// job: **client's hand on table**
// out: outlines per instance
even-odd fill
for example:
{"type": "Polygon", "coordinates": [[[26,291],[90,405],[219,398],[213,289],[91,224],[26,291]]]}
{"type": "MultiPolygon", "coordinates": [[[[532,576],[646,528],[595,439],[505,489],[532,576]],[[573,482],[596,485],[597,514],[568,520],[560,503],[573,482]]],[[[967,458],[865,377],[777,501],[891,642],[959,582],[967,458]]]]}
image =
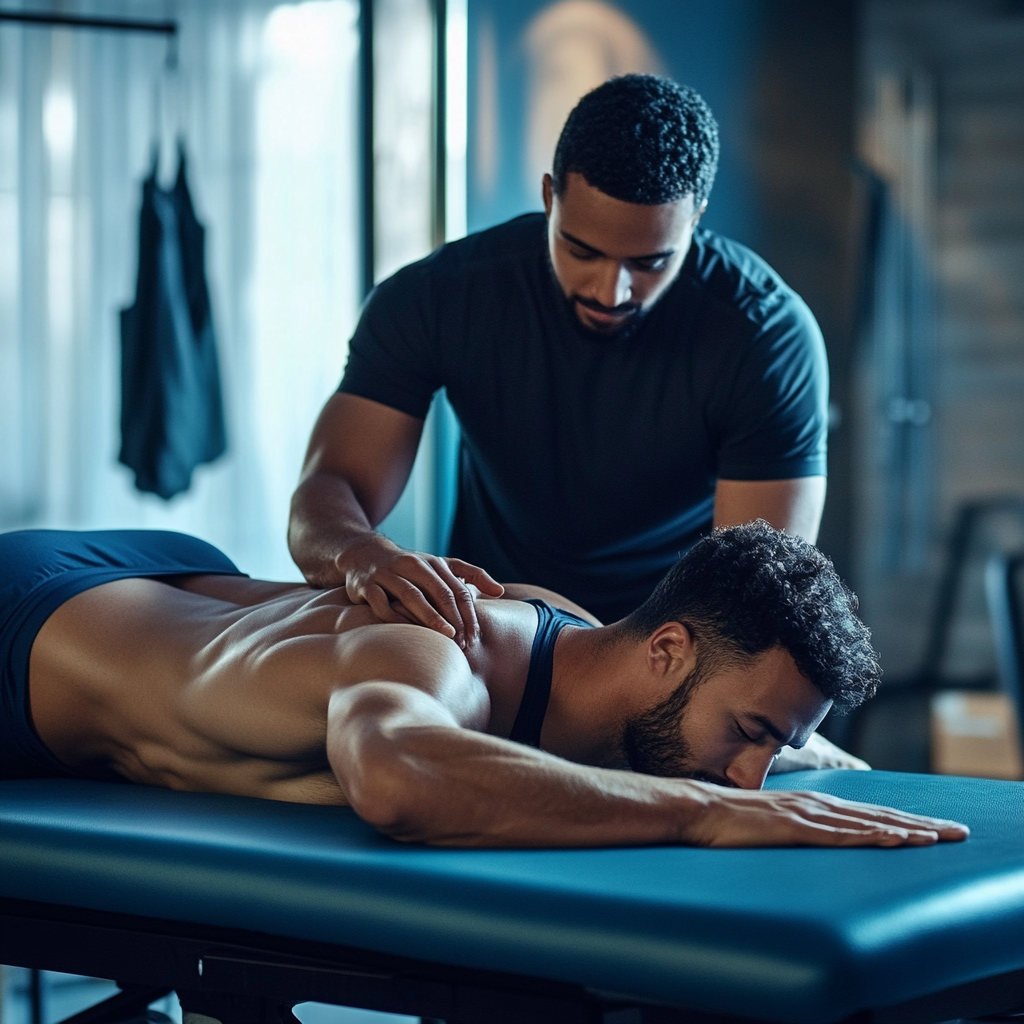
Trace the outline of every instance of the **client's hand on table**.
{"type": "Polygon", "coordinates": [[[338,569],[343,574],[348,598],[355,603],[367,603],[381,621],[421,624],[453,639],[463,648],[477,638],[479,627],[470,586],[489,596],[500,597],[505,589],[482,569],[459,559],[403,550],[380,534],[368,534],[364,540],[349,546],[338,560],[338,569]]]}
{"type": "Polygon", "coordinates": [[[843,750],[815,732],[803,748],[784,747],[769,769],[769,775],[809,769],[839,769],[870,770],[870,764],[843,750]]]}
{"type": "Polygon", "coordinates": [[[712,847],[819,846],[841,847],[860,846],[926,846],[941,841],[961,841],[968,837],[970,829],[959,823],[914,814],[876,805],[849,801],[823,793],[743,790],[732,790],[709,785],[714,791],[704,820],[691,833],[694,844],[712,847]]]}

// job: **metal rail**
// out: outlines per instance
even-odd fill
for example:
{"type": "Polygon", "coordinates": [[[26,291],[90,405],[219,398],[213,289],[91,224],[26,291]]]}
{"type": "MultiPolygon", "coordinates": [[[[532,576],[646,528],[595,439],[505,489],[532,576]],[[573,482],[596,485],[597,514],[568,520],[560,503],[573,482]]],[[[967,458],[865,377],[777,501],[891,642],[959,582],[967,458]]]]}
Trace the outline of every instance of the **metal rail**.
{"type": "Polygon", "coordinates": [[[174,21],[148,21],[144,20],[71,15],[67,14],[0,10],[0,21],[13,22],[36,27],[65,27],[79,29],[103,30],[150,33],[176,37],[179,25],[174,21]]]}

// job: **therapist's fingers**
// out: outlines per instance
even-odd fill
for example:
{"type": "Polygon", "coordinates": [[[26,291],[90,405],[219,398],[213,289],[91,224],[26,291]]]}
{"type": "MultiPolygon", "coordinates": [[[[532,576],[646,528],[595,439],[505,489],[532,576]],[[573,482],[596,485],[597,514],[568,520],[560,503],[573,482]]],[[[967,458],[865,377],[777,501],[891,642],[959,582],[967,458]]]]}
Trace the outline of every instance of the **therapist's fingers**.
{"type": "Polygon", "coordinates": [[[434,573],[418,572],[410,573],[411,577],[396,577],[387,584],[387,588],[396,600],[400,602],[416,622],[461,643],[465,632],[463,621],[449,587],[434,573]]]}
{"type": "Polygon", "coordinates": [[[456,630],[438,614],[423,597],[419,590],[406,580],[392,573],[378,571],[369,576],[350,583],[346,587],[347,596],[354,603],[366,603],[381,622],[423,624],[451,638],[455,636],[456,630]]]}
{"type": "Polygon", "coordinates": [[[502,584],[496,584],[482,569],[456,558],[438,558],[434,566],[439,576],[451,592],[466,631],[455,638],[464,646],[473,642],[480,637],[480,621],[476,614],[476,604],[468,584],[476,585],[473,579],[456,574],[460,567],[466,571],[475,570],[478,577],[489,582],[493,589],[497,587],[500,595],[506,592],[502,584]]]}
{"type": "Polygon", "coordinates": [[[360,549],[346,575],[346,588],[349,598],[355,603],[367,603],[383,622],[403,621],[396,617],[391,605],[396,602],[403,607],[409,619],[451,638],[458,638],[465,633],[462,617],[450,588],[438,575],[431,561],[442,562],[432,556],[407,551],[375,542],[360,549]]]}
{"type": "Polygon", "coordinates": [[[477,566],[454,557],[446,557],[445,561],[455,576],[460,578],[466,583],[474,585],[484,594],[494,597],[500,597],[504,592],[504,587],[490,576],[486,571],[477,566]]]}
{"type": "MultiPolygon", "coordinates": [[[[436,613],[455,629],[454,638],[462,648],[479,639],[479,623],[473,594],[468,585],[478,580],[497,596],[504,592],[504,588],[482,570],[460,560],[428,555],[417,555],[418,564],[400,566],[406,580],[418,589],[436,613]],[[458,569],[472,574],[472,578],[464,578],[456,573],[458,569]]],[[[413,596],[406,604],[427,625],[437,628],[429,610],[413,596]]]]}
{"type": "Polygon", "coordinates": [[[395,565],[395,570],[401,572],[401,578],[391,588],[393,593],[422,624],[452,638],[463,648],[468,641],[475,640],[478,634],[478,623],[472,597],[465,583],[453,574],[444,559],[430,555],[416,555],[395,565]]]}
{"type": "Polygon", "coordinates": [[[395,617],[394,604],[402,606],[408,619],[453,639],[463,648],[479,638],[479,623],[469,583],[477,586],[481,591],[498,596],[505,590],[483,570],[461,560],[407,551],[375,543],[362,552],[364,557],[347,573],[346,588],[351,601],[368,603],[382,621],[403,621],[395,617]]]}
{"type": "Polygon", "coordinates": [[[403,614],[402,605],[398,602],[392,603],[392,599],[386,591],[378,586],[372,585],[364,588],[360,595],[364,599],[355,603],[367,603],[376,616],[383,622],[397,624],[415,622],[409,615],[403,614]]]}

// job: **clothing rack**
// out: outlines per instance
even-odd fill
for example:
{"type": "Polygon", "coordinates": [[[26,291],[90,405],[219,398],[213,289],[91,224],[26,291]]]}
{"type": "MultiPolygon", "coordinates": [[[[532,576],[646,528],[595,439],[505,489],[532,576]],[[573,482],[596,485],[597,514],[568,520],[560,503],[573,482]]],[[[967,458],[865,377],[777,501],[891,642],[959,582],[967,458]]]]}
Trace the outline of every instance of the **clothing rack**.
{"type": "Polygon", "coordinates": [[[41,27],[67,27],[79,29],[86,29],[152,33],[175,37],[178,32],[178,24],[174,21],[148,21],[144,20],[71,15],[67,14],[0,10],[0,21],[14,22],[41,27]]]}
{"type": "Polygon", "coordinates": [[[0,11],[0,22],[10,22],[32,27],[49,28],[64,28],[146,33],[166,36],[168,43],[165,64],[168,70],[174,71],[178,65],[177,43],[179,27],[177,22],[171,20],[155,21],[133,19],[75,15],[58,13],[42,13],[23,11],[0,11]]]}

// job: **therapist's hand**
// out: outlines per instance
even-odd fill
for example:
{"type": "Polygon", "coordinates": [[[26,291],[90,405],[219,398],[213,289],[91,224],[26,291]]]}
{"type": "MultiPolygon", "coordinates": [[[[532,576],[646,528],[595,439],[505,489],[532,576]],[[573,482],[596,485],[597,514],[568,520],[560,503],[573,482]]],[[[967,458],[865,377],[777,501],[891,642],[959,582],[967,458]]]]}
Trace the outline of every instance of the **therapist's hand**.
{"type": "Polygon", "coordinates": [[[505,589],[481,568],[456,558],[449,558],[404,550],[380,534],[371,533],[348,546],[336,561],[349,598],[352,602],[368,604],[377,616],[384,622],[410,622],[420,624],[451,638],[463,648],[473,643],[479,636],[479,624],[470,585],[487,596],[500,597],[505,589]]]}
{"type": "Polygon", "coordinates": [[[769,775],[809,769],[837,769],[870,770],[870,764],[842,749],[815,732],[803,747],[797,748],[786,746],[782,750],[769,769],[769,775]]]}
{"type": "Polygon", "coordinates": [[[468,646],[478,637],[479,627],[468,584],[474,584],[484,595],[500,596],[504,589],[480,568],[458,560],[405,551],[374,530],[396,505],[409,478],[423,429],[423,420],[356,395],[337,393],[328,400],[315,425],[299,485],[293,497],[288,537],[289,549],[311,587],[345,587],[350,601],[368,604],[383,622],[416,622],[468,646]]]}
{"type": "Polygon", "coordinates": [[[823,793],[774,791],[734,790],[708,785],[708,801],[700,821],[689,831],[688,840],[696,845],[715,847],[816,846],[840,847],[863,846],[926,846],[941,841],[961,841],[969,836],[969,828],[956,822],[908,813],[892,808],[846,800],[823,793]]]}

